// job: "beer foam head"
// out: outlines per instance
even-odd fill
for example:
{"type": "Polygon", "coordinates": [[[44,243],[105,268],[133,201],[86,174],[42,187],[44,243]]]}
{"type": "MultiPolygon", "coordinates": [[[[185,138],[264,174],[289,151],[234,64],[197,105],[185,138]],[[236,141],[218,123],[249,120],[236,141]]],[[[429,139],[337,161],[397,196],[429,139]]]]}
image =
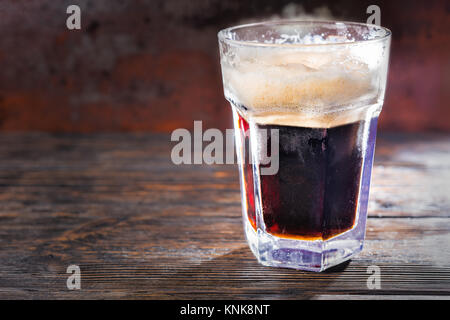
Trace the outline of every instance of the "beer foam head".
{"type": "Polygon", "coordinates": [[[329,127],[356,121],[365,117],[366,113],[360,107],[375,104],[380,95],[380,79],[377,78],[382,47],[379,43],[368,45],[355,45],[355,41],[343,36],[325,36],[307,34],[302,36],[281,37],[268,41],[276,45],[262,46],[232,45],[221,52],[222,72],[226,98],[239,107],[239,111],[246,119],[265,124],[279,124],[284,125],[329,127]],[[286,38],[295,44],[308,44],[303,46],[276,44],[286,38]],[[345,45],[328,46],[323,44],[337,43],[345,45]]]}

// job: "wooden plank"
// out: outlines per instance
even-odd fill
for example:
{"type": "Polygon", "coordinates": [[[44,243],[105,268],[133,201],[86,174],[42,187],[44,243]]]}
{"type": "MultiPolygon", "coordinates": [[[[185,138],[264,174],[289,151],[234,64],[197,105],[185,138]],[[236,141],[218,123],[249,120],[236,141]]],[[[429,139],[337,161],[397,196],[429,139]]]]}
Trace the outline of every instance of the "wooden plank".
{"type": "Polygon", "coordinates": [[[260,266],[247,248],[242,229],[238,174],[235,165],[208,166],[204,165],[180,166],[171,165],[169,137],[164,135],[132,134],[65,135],[35,134],[1,134],[0,139],[0,293],[0,298],[103,298],[206,299],[210,298],[263,299],[318,299],[334,297],[450,297],[450,230],[449,207],[450,137],[441,135],[388,135],[379,139],[374,171],[365,249],[349,263],[329,272],[315,273],[260,266]],[[82,274],[82,291],[69,291],[66,287],[66,269],[69,264],[79,264],[82,274]],[[369,290],[366,284],[370,264],[381,268],[381,290],[369,290]]]}

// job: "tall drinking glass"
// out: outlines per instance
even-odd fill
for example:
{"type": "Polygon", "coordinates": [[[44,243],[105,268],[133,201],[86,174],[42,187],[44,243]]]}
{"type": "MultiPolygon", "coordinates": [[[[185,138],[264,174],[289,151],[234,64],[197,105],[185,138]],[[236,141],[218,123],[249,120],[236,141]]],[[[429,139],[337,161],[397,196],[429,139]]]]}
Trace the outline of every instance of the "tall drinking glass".
{"type": "Polygon", "coordinates": [[[249,245],[260,264],[316,271],[321,271],[347,260],[363,249],[370,181],[378,117],[382,108],[386,84],[391,34],[390,30],[374,25],[340,22],[281,21],[237,26],[220,31],[218,35],[225,97],[231,104],[234,122],[236,146],[239,164],[244,228],[249,245]]]}

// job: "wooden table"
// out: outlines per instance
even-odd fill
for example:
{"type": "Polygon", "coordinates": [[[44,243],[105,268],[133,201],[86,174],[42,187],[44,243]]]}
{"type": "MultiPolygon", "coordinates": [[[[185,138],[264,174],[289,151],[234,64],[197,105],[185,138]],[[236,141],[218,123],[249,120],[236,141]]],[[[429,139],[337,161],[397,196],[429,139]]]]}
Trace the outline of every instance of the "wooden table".
{"type": "Polygon", "coordinates": [[[58,134],[0,134],[0,298],[67,299],[105,298],[196,299],[302,299],[353,298],[450,298],[450,136],[434,134],[382,135],[378,140],[375,165],[373,174],[365,250],[351,261],[329,272],[315,273],[260,266],[252,255],[245,241],[242,227],[238,175],[235,165],[203,165],[175,166],[170,161],[171,142],[167,135],[133,134],[59,135],[58,134]],[[77,264],[81,270],[81,290],[67,290],[67,266],[77,264]],[[381,273],[381,289],[367,289],[368,269],[371,265],[379,266],[381,273]]]}

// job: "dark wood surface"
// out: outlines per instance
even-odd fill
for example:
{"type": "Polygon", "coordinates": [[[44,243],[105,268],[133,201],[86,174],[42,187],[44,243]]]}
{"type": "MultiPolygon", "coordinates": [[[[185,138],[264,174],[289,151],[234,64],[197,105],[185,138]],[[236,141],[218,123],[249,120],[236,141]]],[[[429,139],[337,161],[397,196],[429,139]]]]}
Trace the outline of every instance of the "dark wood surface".
{"type": "Polygon", "coordinates": [[[423,135],[389,134],[378,138],[370,201],[365,249],[357,257],[329,272],[315,273],[260,266],[252,255],[245,241],[242,227],[238,175],[235,165],[205,165],[175,166],[170,161],[171,144],[167,135],[133,134],[85,135],[16,134],[0,134],[0,298],[55,299],[118,298],[185,299],[260,299],[395,298],[450,298],[450,136],[434,134],[423,135]],[[81,267],[81,290],[68,290],[66,269],[71,263],[81,267]],[[375,264],[381,269],[381,290],[367,289],[367,267],[375,264]]]}

